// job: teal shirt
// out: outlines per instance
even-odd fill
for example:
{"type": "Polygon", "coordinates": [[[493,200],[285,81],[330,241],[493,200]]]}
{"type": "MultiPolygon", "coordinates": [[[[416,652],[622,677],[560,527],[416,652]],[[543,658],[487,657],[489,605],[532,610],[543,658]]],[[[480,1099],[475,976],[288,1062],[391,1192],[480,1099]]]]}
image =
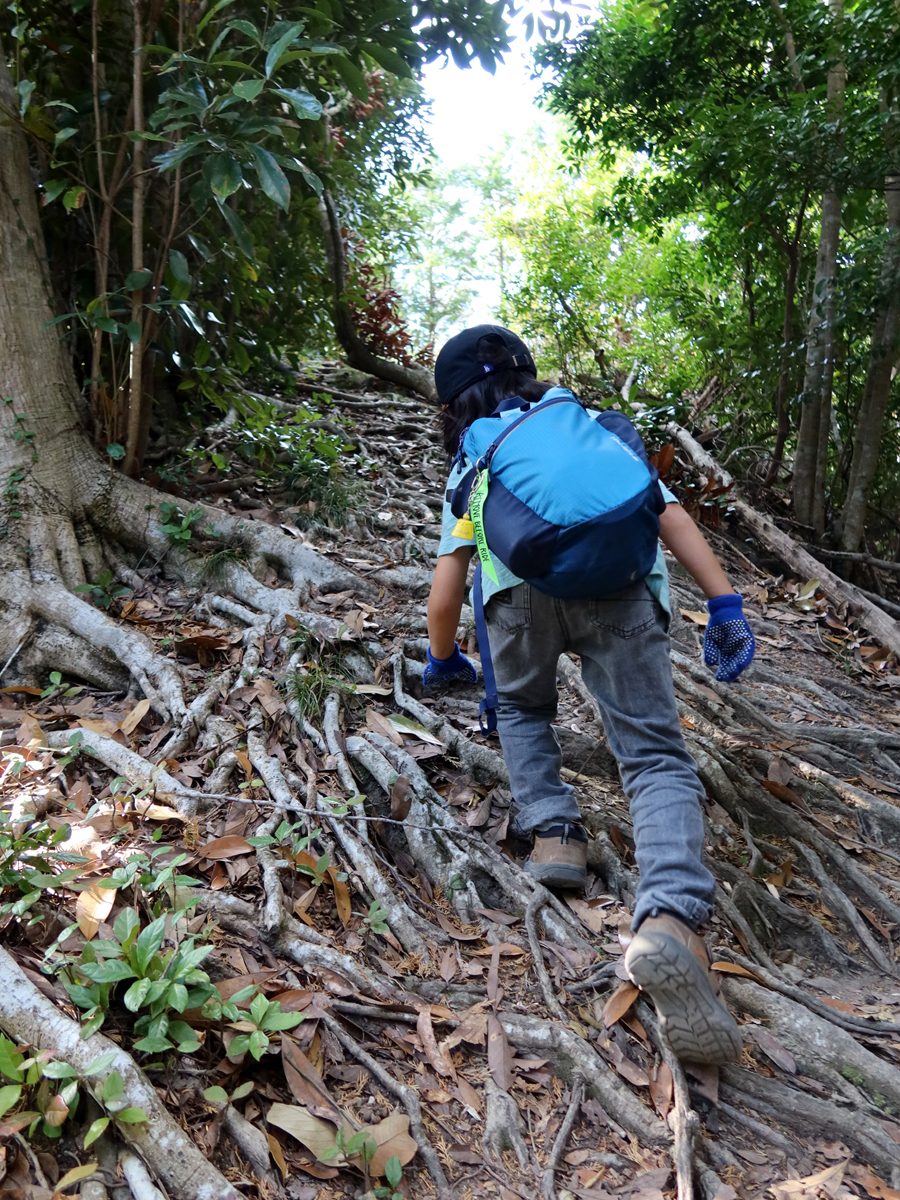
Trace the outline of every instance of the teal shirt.
{"type": "MultiPolygon", "coordinates": [[[[463,546],[475,546],[475,540],[455,537],[452,532],[457,521],[452,513],[448,496],[460,480],[465,471],[457,466],[451,473],[445,489],[442,517],[442,529],[438,556],[448,555],[463,546]]],[[[649,590],[667,613],[671,614],[669,595],[668,573],[661,547],[659,547],[654,565],[646,580],[649,590]]],[[[512,587],[521,582],[495,555],[491,554],[498,582],[494,583],[486,574],[482,574],[482,594],[485,605],[494,594],[512,587]]],[[[675,496],[660,482],[660,489],[666,503],[677,503],[675,496]]]]}

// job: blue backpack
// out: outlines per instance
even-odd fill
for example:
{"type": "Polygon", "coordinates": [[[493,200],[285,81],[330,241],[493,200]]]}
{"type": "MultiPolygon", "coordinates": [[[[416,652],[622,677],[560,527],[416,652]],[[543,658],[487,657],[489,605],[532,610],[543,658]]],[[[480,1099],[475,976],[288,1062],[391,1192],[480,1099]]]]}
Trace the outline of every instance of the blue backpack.
{"type": "MultiPolygon", "coordinates": [[[[665,507],[656,470],[648,461],[641,439],[627,418],[614,410],[590,414],[569,390],[556,387],[531,406],[517,397],[504,401],[493,415],[476,420],[462,435],[457,459],[472,464],[452,493],[452,514],[465,521],[479,479],[487,474],[487,490],[475,535],[511,572],[546,594],[562,598],[597,598],[645,578],[653,568],[658,548],[659,516],[665,507]]],[[[481,596],[481,564],[475,577],[475,614],[487,696],[480,709],[489,714],[486,732],[495,727],[496,698],[481,596]]]]}

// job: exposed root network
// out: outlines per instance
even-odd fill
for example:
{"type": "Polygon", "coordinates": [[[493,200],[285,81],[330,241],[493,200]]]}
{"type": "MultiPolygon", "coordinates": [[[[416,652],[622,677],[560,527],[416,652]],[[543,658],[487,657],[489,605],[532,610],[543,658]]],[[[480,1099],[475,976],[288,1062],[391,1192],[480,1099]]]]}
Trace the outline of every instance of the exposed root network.
{"type": "MultiPolygon", "coordinates": [[[[202,1051],[159,1059],[132,1049],[131,1017],[117,1001],[107,1018],[129,1103],[153,1114],[147,1126],[112,1125],[106,1137],[135,1198],[160,1182],[172,1198],[299,1195],[314,1176],[323,1197],[369,1179],[358,1157],[318,1163],[310,1140],[265,1120],[271,1103],[291,1102],[310,1127],[359,1129],[395,1114],[418,1151],[404,1166],[409,1195],[605,1196],[678,1191],[678,1200],[745,1198],[805,1178],[838,1161],[847,1165],[829,1194],[886,1200],[900,1184],[900,1016],[897,944],[900,922],[900,678],[883,644],[810,580],[769,576],[723,538],[721,546],[758,638],[757,663],[733,686],[715,683],[699,658],[703,599],[673,563],[673,671],[684,733],[705,785],[708,861],[719,885],[713,956],[745,1039],[741,1063],[696,1077],[676,1061],[619,965],[637,881],[627,803],[576,660],[561,662],[559,731],[566,778],[574,782],[591,836],[587,896],[561,898],[532,881],[508,836],[509,782],[497,743],[477,733],[477,688],[423,696],[424,599],[436,551],[442,465],[432,430],[409,400],[339,394],[373,463],[366,516],[353,513],[345,532],[313,523],[305,533],[229,511],[228,502],[203,506],[197,539],[230,550],[215,580],[203,579],[197,545],[173,549],[159,525],[160,494],[126,480],[99,557],[132,592],[104,611],[72,593],[79,574],[54,562],[0,577],[0,602],[21,615],[7,631],[3,785],[19,821],[49,813],[99,878],[155,843],[189,855],[181,869],[200,881],[171,886],[172,942],[202,933],[215,948],[205,963],[222,988],[242,975],[307,1020],[259,1061],[227,1054],[233,1029],[204,1027],[202,1051]],[[83,687],[77,698],[44,687],[52,669],[83,687]],[[220,1083],[230,1097],[217,1108],[203,1099],[203,1089],[220,1083]],[[251,1097],[233,1095],[242,1078],[256,1083],[251,1097]]],[[[52,1050],[80,1071],[103,1037],[80,1043],[72,1009],[52,973],[84,943],[84,929],[60,947],[77,895],[60,887],[24,918],[6,917],[0,964],[0,1026],[15,1042],[52,1050]]],[[[151,897],[135,882],[99,920],[100,938],[126,903],[149,913],[151,897]]]]}

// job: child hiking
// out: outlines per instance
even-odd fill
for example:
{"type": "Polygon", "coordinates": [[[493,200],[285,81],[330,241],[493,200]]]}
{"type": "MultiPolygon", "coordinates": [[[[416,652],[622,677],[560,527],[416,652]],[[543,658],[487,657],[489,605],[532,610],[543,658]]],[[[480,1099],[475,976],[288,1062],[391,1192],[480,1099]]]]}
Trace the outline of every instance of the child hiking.
{"type": "Polygon", "coordinates": [[[520,338],[500,326],[480,325],[456,335],[440,350],[435,369],[445,448],[454,461],[445,495],[442,535],[428,606],[429,653],[423,681],[426,688],[461,678],[476,682],[476,671],[455,642],[472,552],[480,558],[473,595],[487,696],[481,708],[491,729],[495,717],[515,805],[514,831],[534,842],[524,869],[549,887],[578,888],[586,881],[587,840],[573,788],[560,779],[561,753],[552,725],[557,712],[557,662],[563,652],[579,654],[584,682],[596,700],[630,805],[640,879],[625,967],[634,983],[650,994],[675,1053],[686,1061],[725,1062],[741,1054],[738,1028],[719,997],[705,944],[697,931],[713,914],[715,884],[703,861],[702,785],[684,744],[674,694],[669,653],[668,577],[659,537],[703,589],[710,612],[703,652],[720,680],[732,680],[751,662],[755,644],[737,595],[697,526],[655,475],[635,428],[619,412],[588,413],[569,391],[538,381],[533,358],[520,338]]]}

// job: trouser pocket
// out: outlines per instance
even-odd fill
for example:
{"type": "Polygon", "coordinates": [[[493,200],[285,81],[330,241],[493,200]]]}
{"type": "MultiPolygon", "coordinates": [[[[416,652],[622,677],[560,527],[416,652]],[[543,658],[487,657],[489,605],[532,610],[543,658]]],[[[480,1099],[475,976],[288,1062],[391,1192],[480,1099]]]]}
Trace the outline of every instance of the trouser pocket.
{"type": "Polygon", "coordinates": [[[641,581],[617,592],[590,601],[590,620],[594,627],[611,633],[624,640],[634,637],[652,628],[658,620],[659,606],[650,592],[645,582],[641,581]]]}
{"type": "Polygon", "coordinates": [[[485,618],[489,627],[495,627],[505,632],[514,632],[531,627],[531,595],[529,586],[523,582],[496,594],[490,599],[485,607],[485,618]]]}

